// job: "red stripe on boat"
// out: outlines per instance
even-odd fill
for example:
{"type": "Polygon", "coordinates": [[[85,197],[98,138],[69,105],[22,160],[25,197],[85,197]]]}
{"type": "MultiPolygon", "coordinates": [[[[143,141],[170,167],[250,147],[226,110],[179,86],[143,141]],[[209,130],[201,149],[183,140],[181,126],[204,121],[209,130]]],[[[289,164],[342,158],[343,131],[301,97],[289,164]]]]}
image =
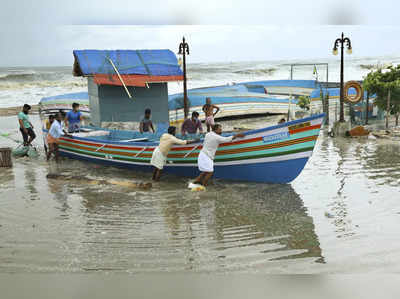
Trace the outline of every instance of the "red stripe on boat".
{"type": "Polygon", "coordinates": [[[309,126],[297,129],[290,131],[289,132],[290,134],[294,134],[310,130],[317,129],[321,128],[321,124],[319,124],[317,125],[309,126]]]}

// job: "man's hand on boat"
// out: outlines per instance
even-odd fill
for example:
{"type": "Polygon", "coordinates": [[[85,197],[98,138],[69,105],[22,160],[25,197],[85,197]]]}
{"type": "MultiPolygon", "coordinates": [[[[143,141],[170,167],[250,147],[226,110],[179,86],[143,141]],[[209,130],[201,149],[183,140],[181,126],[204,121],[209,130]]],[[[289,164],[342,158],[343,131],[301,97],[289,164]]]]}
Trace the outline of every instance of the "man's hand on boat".
{"type": "Polygon", "coordinates": [[[63,129],[64,135],[64,136],[69,138],[73,138],[73,135],[72,135],[68,133],[64,130],[63,129]]]}
{"type": "Polygon", "coordinates": [[[242,133],[237,133],[239,134],[235,134],[233,137],[233,139],[242,138],[244,138],[246,136],[242,133]]]}
{"type": "Polygon", "coordinates": [[[187,140],[187,144],[197,143],[200,142],[200,138],[192,140],[187,140]]]}

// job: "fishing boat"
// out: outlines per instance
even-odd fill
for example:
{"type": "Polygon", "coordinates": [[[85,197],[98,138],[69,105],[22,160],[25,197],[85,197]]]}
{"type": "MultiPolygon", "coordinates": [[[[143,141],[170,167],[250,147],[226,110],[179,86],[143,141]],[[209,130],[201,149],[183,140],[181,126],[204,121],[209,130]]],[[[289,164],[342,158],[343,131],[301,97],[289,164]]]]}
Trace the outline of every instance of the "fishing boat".
{"type": "MultiPolygon", "coordinates": [[[[233,83],[219,86],[197,88],[188,90],[188,96],[190,111],[198,111],[201,118],[205,117],[202,111],[202,107],[208,97],[221,109],[216,117],[221,118],[226,118],[238,116],[245,116],[261,114],[287,114],[289,109],[293,112],[301,109],[296,105],[298,96],[309,96],[319,86],[315,80],[266,80],[262,81],[257,81],[233,83]]],[[[182,121],[184,117],[183,104],[183,93],[169,95],[169,104],[170,118],[171,122],[178,123],[182,121]]]]}
{"type": "MultiPolygon", "coordinates": [[[[317,140],[324,116],[320,114],[308,118],[292,121],[279,125],[245,132],[245,137],[228,143],[221,144],[216,153],[214,177],[223,179],[273,183],[288,183],[295,179],[300,173],[311,156],[317,140]]],[[[73,138],[61,137],[60,150],[61,155],[75,159],[79,159],[97,163],[129,168],[136,170],[151,170],[150,162],[153,150],[158,146],[157,134],[148,135],[144,138],[140,133],[131,131],[107,131],[103,129],[89,130],[92,135],[87,137],[80,137],[76,134],[73,138]]],[[[164,168],[166,172],[188,177],[194,177],[198,175],[197,158],[202,146],[202,141],[198,143],[184,146],[174,146],[168,155],[167,164],[164,168]]]]}
{"type": "MultiPolygon", "coordinates": [[[[216,115],[217,119],[239,116],[244,117],[262,114],[287,114],[289,109],[289,102],[291,106],[290,110],[294,112],[301,109],[296,106],[297,102],[297,98],[301,95],[310,95],[316,90],[317,86],[316,81],[312,80],[266,80],[262,81],[243,82],[218,86],[197,88],[188,90],[189,108],[189,113],[196,110],[200,115],[200,119],[206,119],[201,107],[204,105],[206,98],[211,98],[212,102],[220,108],[220,112],[216,115]]],[[[74,101],[80,104],[81,111],[88,120],[90,116],[89,94],[85,92],[71,93],[42,98],[39,103],[41,116],[44,117],[57,111],[62,110],[66,112],[71,109],[71,105],[74,101]]],[[[184,121],[183,100],[183,93],[169,94],[168,99],[169,119],[171,124],[177,125],[184,121]]]]}
{"type": "Polygon", "coordinates": [[[40,100],[39,105],[39,114],[42,119],[47,117],[48,115],[53,114],[57,112],[62,111],[66,113],[72,110],[72,103],[79,103],[80,107],[80,111],[85,118],[90,118],[89,96],[87,92],[78,92],[76,93],[70,93],[53,96],[48,97],[44,97],[40,100]]]}
{"type": "MultiPolygon", "coordinates": [[[[65,157],[138,170],[149,170],[153,167],[150,164],[152,153],[158,145],[160,136],[165,132],[169,124],[168,94],[167,82],[183,79],[175,54],[168,50],[103,51],[89,50],[74,51],[75,60],[74,71],[76,75],[88,77],[88,84],[92,126],[85,126],[81,132],[74,133],[72,138],[63,136],[60,141],[60,154],[65,157]],[[152,108],[153,120],[157,128],[156,133],[145,133],[129,130],[113,130],[100,126],[105,121],[127,121],[141,117],[145,107],[152,108]],[[110,60],[111,69],[106,63],[110,60]]],[[[319,114],[310,117],[292,121],[277,125],[244,132],[245,137],[220,145],[216,153],[214,177],[223,179],[273,183],[289,183],[298,176],[311,156],[318,138],[324,115],[319,114]]],[[[167,158],[167,164],[164,169],[167,172],[182,176],[191,177],[198,175],[197,158],[202,147],[202,139],[199,143],[173,146],[167,158]]]]}
{"type": "MultiPolygon", "coordinates": [[[[323,110],[321,95],[325,96],[329,96],[329,110],[332,115],[338,111],[340,90],[339,88],[320,88],[315,80],[267,80],[265,81],[243,82],[232,85],[225,85],[210,87],[205,87],[188,90],[188,96],[190,104],[189,112],[196,111],[200,113],[200,119],[205,119],[202,107],[207,97],[211,98],[212,102],[220,108],[220,112],[216,115],[217,119],[233,117],[237,116],[244,117],[248,117],[253,115],[270,114],[287,114],[289,109],[292,115],[296,112],[301,110],[297,105],[297,98],[302,95],[309,96],[311,101],[311,110],[315,113],[321,113],[323,110]],[[267,95],[264,90],[268,91],[267,95]]],[[[71,110],[73,101],[80,104],[80,109],[86,120],[90,120],[90,113],[89,96],[87,92],[80,92],[78,93],[71,93],[42,98],[39,104],[41,117],[46,118],[48,114],[52,114],[57,111],[61,110],[66,112],[71,110]]],[[[183,103],[183,96],[180,92],[179,94],[172,94],[168,96],[169,119],[171,124],[178,125],[184,120],[183,103]]],[[[353,105],[355,112],[355,116],[360,119],[365,116],[367,92],[364,92],[364,101],[353,105]]],[[[369,118],[377,117],[378,111],[378,107],[374,104],[376,95],[369,95],[369,118]]],[[[349,95],[353,95],[356,93],[354,89],[349,89],[349,95]]]]}
{"type": "MultiPolygon", "coordinates": [[[[216,119],[236,117],[247,117],[255,115],[268,114],[287,114],[290,109],[292,116],[296,111],[301,110],[297,105],[297,97],[301,95],[309,95],[313,93],[316,85],[315,81],[309,80],[268,80],[264,81],[243,82],[232,85],[225,85],[192,89],[188,89],[189,106],[189,114],[194,111],[198,111],[200,119],[204,120],[205,116],[202,107],[204,105],[206,98],[211,98],[212,102],[220,108],[220,112],[216,115],[216,119]],[[268,95],[264,92],[268,89],[268,95]]],[[[80,103],[80,109],[85,119],[86,123],[90,123],[90,111],[89,96],[88,92],[79,92],[77,93],[70,93],[47,97],[42,98],[39,103],[40,111],[40,116],[43,120],[49,115],[61,110],[67,112],[72,109],[72,102],[80,103]]],[[[184,121],[183,100],[183,95],[180,93],[168,95],[169,120],[171,125],[179,126],[184,121]]],[[[119,126],[120,129],[124,128],[129,128],[129,126],[119,126]]]]}

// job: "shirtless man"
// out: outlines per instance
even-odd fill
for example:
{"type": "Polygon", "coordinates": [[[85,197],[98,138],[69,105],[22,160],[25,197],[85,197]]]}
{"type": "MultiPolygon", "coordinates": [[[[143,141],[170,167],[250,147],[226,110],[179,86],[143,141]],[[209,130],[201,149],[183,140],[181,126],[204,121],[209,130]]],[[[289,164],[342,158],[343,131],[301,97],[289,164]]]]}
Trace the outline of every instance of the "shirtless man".
{"type": "Polygon", "coordinates": [[[207,97],[206,99],[206,103],[203,107],[202,109],[205,114],[206,118],[205,122],[207,127],[207,132],[210,132],[212,127],[215,123],[214,122],[214,117],[220,110],[220,108],[218,106],[211,104],[211,98],[207,97]],[[215,113],[214,114],[214,109],[216,109],[215,113]]]}

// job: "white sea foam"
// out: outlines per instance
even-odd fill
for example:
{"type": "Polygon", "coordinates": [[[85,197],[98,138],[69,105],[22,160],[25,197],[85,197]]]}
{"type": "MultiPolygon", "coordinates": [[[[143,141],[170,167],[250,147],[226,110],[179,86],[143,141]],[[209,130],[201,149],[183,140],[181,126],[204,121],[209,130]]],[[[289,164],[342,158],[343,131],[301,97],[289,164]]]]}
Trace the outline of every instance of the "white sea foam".
{"type": "MultiPolygon", "coordinates": [[[[26,103],[37,104],[42,97],[74,92],[86,91],[87,82],[85,78],[72,76],[72,67],[9,67],[0,69],[0,107],[18,106],[26,103]]],[[[336,57],[328,61],[319,59],[305,61],[303,60],[244,62],[218,63],[201,63],[188,65],[188,88],[193,88],[229,84],[237,82],[283,79],[290,79],[290,63],[312,63],[325,62],[329,63],[329,81],[339,81],[340,69],[339,58],[336,57]]],[[[349,59],[347,55],[345,62],[345,80],[361,80],[369,72],[371,67],[377,64],[383,65],[390,63],[396,64],[400,62],[400,57],[370,57],[349,59]]],[[[298,66],[294,68],[293,79],[315,80],[316,76],[313,72],[313,65],[309,66],[298,66]]],[[[182,82],[169,83],[169,94],[181,92],[183,87],[182,82]]],[[[326,67],[317,65],[318,80],[326,81],[326,67]]]]}

